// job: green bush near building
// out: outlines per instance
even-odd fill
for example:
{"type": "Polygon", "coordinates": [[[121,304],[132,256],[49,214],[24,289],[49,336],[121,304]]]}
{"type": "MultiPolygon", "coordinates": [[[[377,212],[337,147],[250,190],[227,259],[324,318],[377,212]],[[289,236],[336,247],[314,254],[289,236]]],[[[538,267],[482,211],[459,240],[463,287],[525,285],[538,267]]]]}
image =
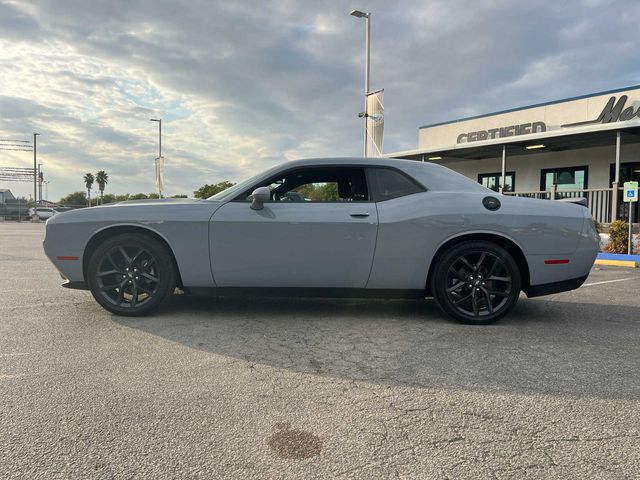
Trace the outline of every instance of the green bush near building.
{"type": "Polygon", "coordinates": [[[627,253],[628,243],[628,230],[629,226],[627,222],[620,220],[616,220],[610,224],[609,231],[610,241],[606,248],[607,253],[612,253],[623,254],[627,253]]]}

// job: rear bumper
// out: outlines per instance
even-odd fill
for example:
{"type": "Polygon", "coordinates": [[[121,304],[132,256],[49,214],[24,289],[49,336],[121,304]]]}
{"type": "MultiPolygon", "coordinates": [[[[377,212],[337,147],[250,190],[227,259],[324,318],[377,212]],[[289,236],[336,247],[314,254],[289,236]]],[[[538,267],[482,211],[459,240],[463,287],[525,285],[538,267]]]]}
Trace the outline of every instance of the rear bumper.
{"type": "Polygon", "coordinates": [[[535,297],[553,294],[576,289],[580,287],[584,283],[588,276],[588,274],[580,277],[556,282],[530,286],[525,292],[528,297],[535,297]]]}

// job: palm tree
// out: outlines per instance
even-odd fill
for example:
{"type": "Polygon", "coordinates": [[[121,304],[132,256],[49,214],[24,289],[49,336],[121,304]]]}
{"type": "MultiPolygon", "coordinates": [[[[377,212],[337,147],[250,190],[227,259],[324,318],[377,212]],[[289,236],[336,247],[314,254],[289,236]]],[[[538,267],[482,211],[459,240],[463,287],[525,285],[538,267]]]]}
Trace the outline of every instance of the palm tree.
{"type": "Polygon", "coordinates": [[[108,174],[103,170],[101,170],[96,173],[95,180],[98,185],[100,192],[100,201],[101,205],[103,203],[104,191],[106,184],[108,184],[108,174]]]}
{"type": "Polygon", "coordinates": [[[93,175],[94,174],[88,173],[84,175],[84,182],[87,189],[88,196],[87,194],[88,201],[88,205],[91,206],[91,198],[90,196],[91,188],[93,184],[95,179],[93,175]]]}

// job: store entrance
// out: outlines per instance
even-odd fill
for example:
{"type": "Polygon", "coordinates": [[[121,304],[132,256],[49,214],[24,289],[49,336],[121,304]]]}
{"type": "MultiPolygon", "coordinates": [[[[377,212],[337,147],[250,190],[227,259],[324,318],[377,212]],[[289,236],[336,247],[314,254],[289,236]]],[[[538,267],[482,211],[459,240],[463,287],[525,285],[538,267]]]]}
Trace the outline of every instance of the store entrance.
{"type": "MultiPolygon", "coordinates": [[[[483,173],[478,175],[478,182],[484,186],[496,192],[500,191],[499,190],[500,185],[501,171],[496,173],[483,173]]],[[[505,172],[505,179],[504,192],[515,192],[515,172],[505,172]]]]}
{"type": "MultiPolygon", "coordinates": [[[[633,181],[640,182],[640,162],[625,162],[620,164],[620,171],[618,187],[623,187],[624,182],[633,181]]],[[[622,201],[621,191],[619,191],[618,198],[618,206],[619,218],[626,220],[628,220],[628,212],[629,204],[622,201]]],[[[634,223],[640,222],[640,202],[635,202],[634,205],[633,219],[634,223]]],[[[610,164],[610,186],[615,179],[615,163],[610,164]]]]}

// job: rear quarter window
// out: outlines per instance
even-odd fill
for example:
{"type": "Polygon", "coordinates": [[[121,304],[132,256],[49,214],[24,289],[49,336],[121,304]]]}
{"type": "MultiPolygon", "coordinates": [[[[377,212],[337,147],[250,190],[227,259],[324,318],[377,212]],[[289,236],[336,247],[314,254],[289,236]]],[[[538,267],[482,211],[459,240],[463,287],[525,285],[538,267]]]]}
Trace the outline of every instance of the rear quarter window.
{"type": "Polygon", "coordinates": [[[368,178],[373,195],[375,201],[382,201],[409,195],[425,191],[425,188],[407,175],[395,169],[389,168],[369,168],[367,171],[368,178]]]}

